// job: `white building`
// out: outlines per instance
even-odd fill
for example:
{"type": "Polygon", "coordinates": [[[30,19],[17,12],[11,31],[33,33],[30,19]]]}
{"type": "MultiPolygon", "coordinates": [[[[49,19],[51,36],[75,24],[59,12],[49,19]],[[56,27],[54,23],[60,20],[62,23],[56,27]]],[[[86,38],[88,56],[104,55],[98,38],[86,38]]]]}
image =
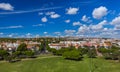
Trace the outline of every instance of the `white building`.
{"type": "Polygon", "coordinates": [[[65,44],[57,43],[53,44],[48,44],[50,48],[53,48],[57,50],[61,49],[63,47],[67,47],[65,44]]]}

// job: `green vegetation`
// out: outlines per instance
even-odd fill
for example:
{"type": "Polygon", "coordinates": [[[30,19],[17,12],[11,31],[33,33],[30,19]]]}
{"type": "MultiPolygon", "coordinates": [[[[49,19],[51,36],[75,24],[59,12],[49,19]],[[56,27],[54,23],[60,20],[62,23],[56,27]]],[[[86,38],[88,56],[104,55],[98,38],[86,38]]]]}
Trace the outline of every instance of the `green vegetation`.
{"type": "Polygon", "coordinates": [[[34,52],[32,51],[24,51],[23,54],[27,56],[25,57],[30,57],[34,56],[34,52]]]}
{"type": "Polygon", "coordinates": [[[77,61],[69,60],[65,60],[61,57],[56,57],[44,56],[46,57],[41,57],[34,59],[30,60],[26,60],[18,62],[12,63],[4,62],[0,62],[0,70],[3,72],[90,72],[91,69],[94,72],[119,72],[120,70],[120,63],[113,61],[108,61],[101,58],[92,58],[92,62],[91,63],[91,58],[89,58],[85,57],[83,61],[77,61]]]}
{"type": "Polygon", "coordinates": [[[27,49],[27,45],[24,43],[23,43],[19,45],[17,49],[17,51],[26,51],[27,49]]]}
{"type": "Polygon", "coordinates": [[[0,49],[0,60],[2,60],[6,58],[9,54],[6,50],[4,50],[0,49]]]}
{"type": "Polygon", "coordinates": [[[105,48],[99,48],[98,51],[99,52],[103,55],[103,58],[101,58],[97,57],[97,52],[95,48],[94,47],[90,47],[86,46],[84,48],[80,48],[80,46],[77,50],[76,48],[72,46],[67,48],[62,48],[58,50],[54,49],[55,48],[50,48],[48,44],[51,42],[50,39],[44,40],[46,39],[42,39],[41,41],[41,45],[39,45],[39,52],[41,53],[37,54],[35,51],[28,49],[27,50],[27,45],[24,43],[20,45],[19,46],[16,51],[12,51],[11,53],[8,51],[1,49],[0,50],[0,60],[3,60],[0,63],[0,70],[3,72],[119,72],[120,70],[120,48],[118,47],[112,46],[112,47],[107,49],[105,48]],[[45,56],[38,56],[39,54],[42,55],[42,54],[44,55],[45,53],[45,56]],[[46,54],[53,54],[51,55],[50,56],[46,54]],[[4,62],[5,60],[8,61],[9,62],[5,62],[4,62]],[[18,60],[23,60],[19,62],[18,61],[18,60]],[[35,58],[36,59],[31,59],[31,58],[35,58]],[[45,51],[48,50],[48,52],[45,51]],[[109,60],[104,60],[107,59],[109,60]],[[7,66],[7,70],[6,68],[7,66]],[[14,62],[16,63],[13,63],[14,62]]]}
{"type": "Polygon", "coordinates": [[[35,52],[31,50],[29,50],[27,49],[27,45],[24,43],[23,43],[19,45],[17,49],[17,51],[14,51],[10,52],[6,50],[0,49],[0,60],[4,60],[10,62],[16,62],[22,58],[37,58],[33,55],[35,55],[35,52]]]}
{"type": "Polygon", "coordinates": [[[80,51],[82,55],[83,55],[87,54],[88,50],[87,48],[83,48],[79,47],[78,50],[79,51],[80,51]]]}
{"type": "Polygon", "coordinates": [[[88,50],[87,54],[89,58],[96,58],[97,55],[96,52],[95,48],[92,48],[88,49],[88,50]]]}
{"type": "Polygon", "coordinates": [[[108,49],[104,48],[99,48],[98,51],[99,49],[99,53],[100,51],[105,59],[115,60],[119,60],[120,62],[120,48],[118,47],[112,46],[114,47],[112,47],[108,49]]]}
{"type": "Polygon", "coordinates": [[[63,57],[66,59],[73,60],[81,60],[82,58],[82,57],[81,53],[77,50],[70,50],[72,51],[67,51],[63,53],[63,57]]]}
{"type": "Polygon", "coordinates": [[[96,58],[97,56],[95,48],[86,48],[88,47],[84,48],[80,48],[76,49],[76,48],[72,46],[67,48],[62,48],[58,50],[57,50],[53,48],[52,47],[49,51],[53,53],[53,55],[63,56],[65,59],[76,60],[81,60],[83,55],[86,55],[90,58],[96,58]]]}

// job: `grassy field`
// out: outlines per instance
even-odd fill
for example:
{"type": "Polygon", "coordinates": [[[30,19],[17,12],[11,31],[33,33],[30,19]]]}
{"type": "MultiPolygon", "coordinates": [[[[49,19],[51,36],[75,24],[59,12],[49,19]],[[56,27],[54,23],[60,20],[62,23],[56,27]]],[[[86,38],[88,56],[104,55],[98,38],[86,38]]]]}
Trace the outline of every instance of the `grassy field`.
{"type": "Polygon", "coordinates": [[[120,72],[120,63],[113,61],[107,61],[103,59],[99,58],[101,59],[97,58],[99,59],[92,59],[92,60],[88,58],[85,58],[81,61],[77,61],[65,60],[61,57],[45,56],[46,57],[42,56],[41,57],[31,60],[24,60],[19,62],[13,63],[4,62],[0,62],[0,72],[90,72],[91,68],[93,71],[94,72],[120,72]]]}

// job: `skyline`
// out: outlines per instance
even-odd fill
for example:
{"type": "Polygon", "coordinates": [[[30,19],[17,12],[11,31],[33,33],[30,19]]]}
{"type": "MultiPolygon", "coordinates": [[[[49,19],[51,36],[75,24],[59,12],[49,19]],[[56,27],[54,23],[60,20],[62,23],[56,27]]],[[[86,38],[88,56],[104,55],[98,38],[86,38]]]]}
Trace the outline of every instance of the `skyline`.
{"type": "Polygon", "coordinates": [[[49,0],[51,1],[45,0],[24,0],[20,1],[16,0],[1,0],[0,3],[0,37],[29,37],[48,36],[69,36],[88,37],[99,37],[116,38],[120,38],[120,34],[119,36],[120,30],[120,6],[118,0],[112,0],[108,1],[104,0],[90,0],[92,1],[84,0],[72,0],[68,1],[60,0],[49,0]]]}

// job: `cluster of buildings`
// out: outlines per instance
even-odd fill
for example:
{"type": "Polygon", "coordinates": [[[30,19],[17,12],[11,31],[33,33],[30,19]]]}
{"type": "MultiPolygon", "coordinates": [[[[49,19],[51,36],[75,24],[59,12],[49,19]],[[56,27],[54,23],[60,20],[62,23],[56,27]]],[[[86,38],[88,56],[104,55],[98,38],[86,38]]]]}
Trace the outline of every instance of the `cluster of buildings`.
{"type": "Polygon", "coordinates": [[[76,49],[80,47],[83,48],[86,46],[92,47],[93,46],[96,48],[103,48],[101,47],[107,48],[111,48],[111,47],[113,44],[119,46],[120,46],[120,41],[119,40],[109,39],[84,39],[86,40],[78,41],[71,41],[73,40],[69,41],[61,41],[58,43],[51,43],[49,44],[50,48],[54,48],[58,50],[59,49],[66,47],[74,46],[76,49]]]}
{"type": "MultiPolygon", "coordinates": [[[[84,48],[85,46],[99,48],[104,48],[102,47],[107,48],[111,48],[112,45],[115,45],[120,47],[120,40],[110,39],[105,39],[95,38],[87,39],[88,38],[81,40],[74,41],[76,40],[69,40],[61,41],[58,43],[50,43],[48,44],[50,48],[54,48],[58,50],[62,48],[66,48],[72,46],[74,46],[77,50],[80,46],[80,48],[84,48]]],[[[16,50],[20,44],[25,43],[26,44],[28,49],[33,50],[34,50],[38,51],[39,49],[39,47],[41,43],[39,42],[35,42],[28,40],[30,41],[26,40],[22,42],[21,41],[11,42],[3,42],[5,41],[1,42],[0,43],[0,48],[4,49],[5,50],[11,51],[12,50],[16,50]]]]}
{"type": "Polygon", "coordinates": [[[10,42],[6,42],[2,41],[4,42],[0,42],[0,48],[4,49],[5,50],[12,51],[13,50],[17,50],[18,46],[23,43],[25,43],[26,44],[28,49],[35,50],[39,50],[39,45],[42,44],[38,42],[28,41],[20,42],[22,41],[10,42]]]}

